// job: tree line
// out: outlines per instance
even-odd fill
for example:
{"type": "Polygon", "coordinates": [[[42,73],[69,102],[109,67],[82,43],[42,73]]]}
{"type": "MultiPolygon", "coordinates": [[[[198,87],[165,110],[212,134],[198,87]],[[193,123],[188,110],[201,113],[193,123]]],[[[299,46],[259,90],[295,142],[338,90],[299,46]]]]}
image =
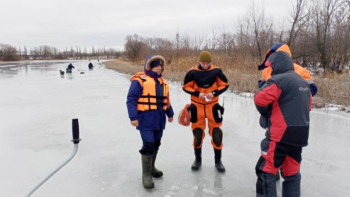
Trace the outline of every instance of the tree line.
{"type": "Polygon", "coordinates": [[[157,53],[164,55],[170,61],[174,58],[185,56],[197,55],[199,51],[205,49],[217,53],[229,56],[233,59],[238,56],[246,58],[252,58],[258,61],[263,59],[266,51],[274,44],[280,42],[287,43],[291,48],[294,60],[303,66],[312,69],[331,70],[340,73],[349,68],[350,64],[350,0],[290,0],[291,6],[290,12],[283,20],[282,24],[278,24],[269,18],[266,14],[263,7],[257,6],[253,3],[248,8],[245,13],[238,18],[234,19],[236,22],[234,26],[227,29],[213,29],[211,34],[206,36],[192,35],[176,33],[172,39],[164,38],[145,38],[137,34],[129,35],[125,38],[124,52],[117,51],[116,49],[94,48],[89,49],[78,47],[71,47],[64,50],[59,50],[55,47],[44,45],[28,49],[27,47],[17,48],[10,45],[0,44],[0,59],[5,61],[27,59],[82,59],[102,57],[109,58],[115,58],[121,55],[125,56],[133,60],[139,60],[144,59],[147,55],[157,53]]]}
{"type": "Polygon", "coordinates": [[[122,53],[112,48],[107,49],[105,48],[97,48],[93,47],[89,50],[85,48],[81,49],[81,47],[72,47],[68,49],[63,50],[59,50],[55,47],[44,45],[38,47],[34,47],[29,50],[25,45],[23,48],[19,47],[17,48],[13,46],[6,44],[0,44],[0,60],[6,61],[29,60],[38,60],[61,59],[86,59],[101,58],[105,58],[110,59],[119,57],[122,53]]]}
{"type": "Polygon", "coordinates": [[[213,29],[211,35],[206,37],[196,36],[180,35],[178,32],[173,39],[157,38],[144,38],[136,34],[127,36],[124,48],[124,52],[126,56],[134,60],[141,59],[151,53],[160,53],[170,60],[177,57],[198,54],[199,50],[207,49],[215,53],[225,54],[229,56],[242,56],[246,58],[255,58],[260,60],[264,58],[266,51],[274,44],[280,42],[286,43],[290,46],[293,55],[293,59],[305,67],[326,69],[340,73],[349,68],[350,64],[350,0],[291,0],[291,8],[290,13],[283,23],[278,25],[273,22],[266,14],[263,7],[258,7],[253,3],[239,19],[237,19],[236,25],[229,30],[223,30],[213,29]]]}

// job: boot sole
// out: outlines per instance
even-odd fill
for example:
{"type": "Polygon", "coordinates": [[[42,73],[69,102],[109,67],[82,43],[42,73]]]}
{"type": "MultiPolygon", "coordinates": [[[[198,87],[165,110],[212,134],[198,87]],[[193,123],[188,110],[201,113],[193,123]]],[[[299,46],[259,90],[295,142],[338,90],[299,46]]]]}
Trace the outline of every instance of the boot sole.
{"type": "Polygon", "coordinates": [[[192,166],[191,165],[191,170],[194,171],[198,171],[199,170],[201,166],[196,167],[192,166]]]}
{"type": "Polygon", "coordinates": [[[225,172],[225,170],[219,169],[217,167],[217,171],[221,173],[225,172]]]}
{"type": "Polygon", "coordinates": [[[147,189],[150,189],[154,188],[154,185],[148,186],[144,186],[146,185],[142,186],[147,189]]]}
{"type": "Polygon", "coordinates": [[[152,181],[149,185],[145,184],[144,180],[142,183],[144,188],[149,189],[154,188],[154,182],[152,181]]]}
{"type": "Polygon", "coordinates": [[[163,174],[152,174],[152,177],[157,178],[159,178],[163,176],[163,174]]]}
{"type": "Polygon", "coordinates": [[[214,167],[218,170],[217,171],[222,173],[225,172],[225,168],[220,168],[216,166],[214,167]]]}

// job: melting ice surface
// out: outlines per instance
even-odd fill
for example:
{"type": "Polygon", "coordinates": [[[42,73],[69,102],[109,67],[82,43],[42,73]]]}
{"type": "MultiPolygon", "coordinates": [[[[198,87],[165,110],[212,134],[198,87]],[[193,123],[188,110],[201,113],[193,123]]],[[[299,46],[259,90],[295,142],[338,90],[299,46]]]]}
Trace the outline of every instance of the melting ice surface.
{"type": "MultiPolygon", "coordinates": [[[[180,126],[177,122],[177,116],[179,112],[189,100],[189,96],[184,93],[179,84],[171,83],[171,101],[176,114],[174,122],[166,126],[157,160],[156,166],[164,172],[164,177],[155,180],[155,189],[145,191],[141,182],[141,160],[139,152],[141,141],[139,133],[130,125],[126,108],[126,96],[130,82],[130,76],[106,69],[102,64],[93,61],[95,68],[89,72],[88,61],[50,61],[0,64],[0,151],[1,155],[0,170],[0,196],[13,197],[24,196],[42,179],[69,157],[73,148],[71,132],[71,119],[79,118],[81,141],[78,152],[74,159],[37,190],[32,196],[68,197],[127,196],[234,196],[251,197],[255,196],[255,186],[256,178],[254,168],[260,153],[260,143],[265,131],[258,126],[258,115],[251,97],[238,96],[232,93],[226,93],[220,97],[220,104],[224,102],[225,110],[223,127],[224,133],[223,163],[226,167],[226,173],[221,174],[216,171],[214,165],[214,154],[207,131],[203,146],[203,164],[199,172],[191,172],[190,167],[194,159],[192,144],[192,134],[189,127],[180,126]],[[64,70],[70,62],[75,66],[73,73],[60,76],[59,70],[64,70]]],[[[350,196],[350,119],[349,115],[337,112],[328,112],[324,110],[312,110],[311,115],[311,122],[309,144],[304,150],[301,168],[302,180],[302,196],[311,197],[329,196],[334,197],[350,196]]],[[[280,196],[281,180],[276,184],[280,196]]]]}

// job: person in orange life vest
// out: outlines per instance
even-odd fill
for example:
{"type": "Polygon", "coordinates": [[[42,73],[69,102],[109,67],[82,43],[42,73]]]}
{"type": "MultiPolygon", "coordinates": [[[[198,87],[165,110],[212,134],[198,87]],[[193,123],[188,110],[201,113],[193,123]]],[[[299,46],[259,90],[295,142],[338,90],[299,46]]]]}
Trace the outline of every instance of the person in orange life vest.
{"type": "MultiPolygon", "coordinates": [[[[258,81],[258,86],[259,88],[263,86],[263,85],[271,76],[272,69],[271,66],[265,64],[269,56],[274,53],[278,51],[282,51],[286,52],[292,59],[292,54],[288,45],[283,43],[277,43],[268,50],[265,57],[264,61],[258,66],[258,70],[262,70],[262,77],[263,78],[258,81]]],[[[302,77],[309,85],[310,90],[312,94],[314,97],[317,93],[318,89],[311,76],[309,71],[301,66],[295,63],[293,63],[294,71],[302,77]]]]}
{"type": "Polygon", "coordinates": [[[166,115],[168,118],[168,122],[172,122],[174,114],[170,101],[169,89],[169,85],[162,75],[164,71],[165,64],[165,60],[161,55],[148,56],[144,65],[144,72],[136,73],[131,79],[131,83],[127,97],[127,107],[131,125],[135,126],[140,132],[143,143],[143,145],[139,152],[141,153],[142,161],[142,167],[143,171],[142,176],[142,180],[144,188],[154,188],[154,183],[152,177],[156,177],[157,178],[162,176],[163,172],[154,167],[158,151],[161,144],[161,140],[166,123],[166,115]]]}
{"type": "Polygon", "coordinates": [[[222,124],[223,117],[222,116],[224,111],[223,107],[218,104],[219,96],[228,89],[228,82],[226,77],[220,68],[211,64],[212,55],[207,51],[202,51],[199,56],[199,65],[192,67],[187,73],[184,79],[183,91],[191,95],[191,104],[189,108],[191,125],[193,134],[193,144],[195,155],[195,160],[191,167],[192,170],[198,170],[201,165],[201,150],[204,137],[205,136],[206,120],[208,121],[209,133],[212,138],[211,143],[214,149],[215,157],[215,167],[220,172],[224,172],[225,168],[221,161],[223,142],[222,144],[223,136],[223,132],[220,128],[222,124]]]}
{"type": "Polygon", "coordinates": [[[292,60],[287,52],[283,51],[277,51],[268,57],[265,64],[272,68],[271,78],[262,86],[254,98],[255,105],[259,113],[266,118],[266,130],[265,137],[260,144],[261,148],[261,155],[255,167],[257,177],[256,188],[256,197],[277,197],[276,186],[276,180],[275,175],[281,167],[283,180],[282,185],[282,196],[291,196],[295,197],[300,196],[300,188],[301,176],[299,172],[300,168],[302,148],[308,145],[310,113],[312,102],[312,97],[308,83],[299,75],[295,72],[292,60]]]}

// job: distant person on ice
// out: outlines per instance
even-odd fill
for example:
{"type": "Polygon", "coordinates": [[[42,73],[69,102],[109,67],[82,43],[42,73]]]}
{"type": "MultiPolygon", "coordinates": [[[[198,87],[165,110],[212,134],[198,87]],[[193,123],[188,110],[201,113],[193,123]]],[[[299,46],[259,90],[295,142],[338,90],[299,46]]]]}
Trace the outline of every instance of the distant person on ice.
{"type": "Polygon", "coordinates": [[[271,76],[255,95],[254,100],[257,110],[261,114],[260,125],[266,128],[265,138],[261,143],[261,155],[255,167],[257,177],[256,188],[256,197],[277,197],[275,175],[281,167],[283,180],[282,187],[282,196],[287,197],[299,197],[301,180],[300,168],[302,148],[308,144],[309,130],[309,120],[310,122],[309,112],[311,109],[311,102],[312,98],[309,85],[302,77],[295,72],[292,60],[289,54],[284,51],[278,51],[273,53],[267,58],[265,62],[271,69],[271,76]]]}
{"type": "Polygon", "coordinates": [[[224,172],[225,168],[221,161],[223,142],[223,132],[220,128],[222,125],[224,108],[219,105],[219,95],[226,91],[228,88],[228,82],[226,77],[220,68],[211,64],[212,57],[210,52],[206,51],[202,51],[199,56],[199,65],[192,67],[187,73],[184,79],[183,91],[191,95],[191,104],[188,109],[190,113],[190,120],[192,124],[191,126],[193,134],[193,144],[195,156],[195,160],[191,167],[191,169],[195,171],[200,168],[202,160],[201,153],[203,140],[205,135],[206,119],[207,119],[209,130],[209,134],[212,138],[211,143],[214,149],[215,157],[215,167],[220,172],[224,172]]]}
{"type": "Polygon", "coordinates": [[[91,71],[92,70],[94,66],[93,65],[91,62],[89,62],[88,67],[91,71]]]}
{"type": "Polygon", "coordinates": [[[141,153],[142,163],[142,183],[145,188],[154,188],[154,183],[152,177],[158,178],[162,176],[163,172],[155,168],[155,163],[158,151],[161,144],[161,140],[166,123],[166,115],[168,118],[168,122],[172,122],[174,114],[172,107],[170,103],[169,86],[167,81],[162,76],[165,66],[165,59],[159,55],[147,57],[144,66],[144,72],[137,73],[130,79],[131,83],[127,97],[127,105],[129,117],[132,125],[136,127],[140,132],[143,143],[143,145],[139,152],[141,153]]]}
{"type": "Polygon", "coordinates": [[[67,66],[66,71],[66,73],[70,73],[73,71],[71,70],[75,68],[71,63],[67,66]]]}

